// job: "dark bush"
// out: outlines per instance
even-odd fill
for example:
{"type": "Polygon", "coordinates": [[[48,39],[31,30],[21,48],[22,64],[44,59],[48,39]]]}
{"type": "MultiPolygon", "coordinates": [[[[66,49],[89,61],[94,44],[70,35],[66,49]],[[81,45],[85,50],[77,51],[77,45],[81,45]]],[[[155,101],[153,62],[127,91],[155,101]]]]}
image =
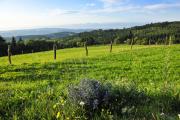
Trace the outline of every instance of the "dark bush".
{"type": "Polygon", "coordinates": [[[129,115],[132,113],[134,113],[137,107],[138,106],[142,106],[150,100],[144,93],[145,92],[139,92],[135,87],[131,86],[122,87],[118,86],[117,87],[113,86],[113,88],[111,84],[102,84],[99,82],[98,81],[85,79],[86,80],[82,80],[77,86],[70,86],[69,89],[68,99],[70,103],[81,108],[81,106],[83,106],[82,108],[85,109],[86,112],[89,117],[92,117],[93,114],[90,113],[99,113],[103,109],[111,111],[112,114],[125,115],[129,115]]]}
{"type": "Polygon", "coordinates": [[[73,103],[81,106],[82,105],[88,110],[95,110],[99,108],[103,105],[109,104],[108,103],[108,102],[110,94],[110,89],[108,87],[104,86],[99,82],[98,81],[85,79],[86,80],[82,80],[79,85],[75,86],[71,86],[69,89],[69,93],[68,96],[69,100],[73,103]]]}

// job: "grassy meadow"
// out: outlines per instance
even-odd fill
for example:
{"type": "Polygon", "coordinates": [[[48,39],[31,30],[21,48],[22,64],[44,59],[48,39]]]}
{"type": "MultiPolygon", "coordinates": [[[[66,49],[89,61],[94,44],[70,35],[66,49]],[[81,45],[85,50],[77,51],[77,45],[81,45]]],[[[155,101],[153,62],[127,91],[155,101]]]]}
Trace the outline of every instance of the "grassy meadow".
{"type": "Polygon", "coordinates": [[[134,45],[132,51],[128,45],[115,45],[111,54],[109,51],[109,46],[96,46],[88,47],[89,51],[89,56],[85,57],[85,49],[83,48],[62,49],[57,51],[57,60],[53,60],[53,51],[35,53],[12,56],[12,65],[8,65],[8,57],[0,57],[0,120],[57,120],[55,119],[64,120],[80,120],[89,119],[100,120],[98,119],[107,120],[131,119],[156,120],[179,120],[178,114],[180,114],[180,45],[173,45],[169,46],[159,45],[146,46],[140,45],[134,45]],[[113,95],[121,97],[112,103],[111,108],[101,108],[92,112],[91,118],[85,114],[89,112],[82,107],[70,107],[67,99],[69,86],[72,85],[77,85],[82,79],[88,79],[97,80],[104,84],[110,84],[113,91],[121,91],[119,92],[114,92],[113,95]],[[121,101],[125,101],[121,105],[121,101]]]}

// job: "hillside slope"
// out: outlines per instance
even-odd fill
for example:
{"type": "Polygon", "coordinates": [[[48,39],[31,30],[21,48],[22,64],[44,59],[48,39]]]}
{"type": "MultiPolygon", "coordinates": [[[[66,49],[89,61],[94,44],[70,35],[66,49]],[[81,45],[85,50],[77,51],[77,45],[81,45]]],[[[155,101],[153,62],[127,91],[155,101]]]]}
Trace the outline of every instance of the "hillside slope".
{"type": "MultiPolygon", "coordinates": [[[[34,63],[39,63],[54,62],[54,51],[45,51],[47,52],[29,53],[31,54],[16,55],[12,56],[12,64],[17,65],[29,63],[29,64],[34,63]]],[[[61,49],[57,50],[57,60],[55,61],[61,61],[69,59],[84,58],[86,58],[85,51],[84,47],[79,47],[81,48],[75,48],[61,49]]],[[[109,51],[110,47],[108,45],[106,46],[94,46],[88,47],[89,53],[88,59],[89,58],[100,56],[105,56],[110,54],[109,51]]],[[[113,53],[117,53],[121,51],[126,51],[124,50],[130,51],[130,45],[129,47],[126,45],[116,45],[118,46],[113,46],[113,53]]],[[[0,66],[7,65],[8,65],[8,57],[0,57],[0,66]]],[[[148,46],[135,46],[135,50],[136,49],[148,48],[148,46]]],[[[160,47],[158,46],[150,46],[153,47],[160,47]]]]}
{"type": "MultiPolygon", "coordinates": [[[[180,53],[179,55],[180,45],[164,46],[165,45],[153,46],[135,46],[131,51],[130,46],[121,45],[113,47],[113,52],[109,54],[109,46],[95,46],[89,48],[89,57],[85,56],[84,48],[66,49],[57,51],[58,59],[53,61],[53,51],[30,54],[13,56],[12,59],[13,65],[7,65],[7,57],[0,58],[0,114],[0,119],[4,120],[15,119],[31,119],[29,120],[38,119],[56,119],[58,114],[59,119],[67,118],[73,120],[77,118],[82,120],[89,119],[95,120],[110,119],[121,119],[128,120],[133,118],[137,120],[148,119],[154,119],[154,117],[166,120],[178,120],[178,115],[180,112],[180,98],[179,100],[180,90],[179,78],[180,70],[179,66],[180,64],[180,53]],[[76,101],[77,107],[71,106],[72,103],[69,100],[69,89],[73,90],[71,85],[77,85],[82,79],[92,79],[97,81],[106,86],[106,90],[112,90],[109,92],[106,91],[106,96],[111,99],[108,102],[109,107],[103,106],[97,109],[89,110],[84,109],[86,102],[83,107],[79,105],[81,101],[76,101]],[[91,113],[92,115],[88,117],[87,113],[91,113]]],[[[82,93],[90,88],[86,87],[85,89],[82,89],[82,93]]],[[[76,98],[77,94],[73,94],[74,98],[76,98]]]]}
{"type": "Polygon", "coordinates": [[[87,38],[91,39],[91,44],[106,44],[111,42],[109,41],[114,41],[114,43],[126,43],[130,44],[132,39],[134,39],[134,44],[168,44],[170,38],[172,41],[172,43],[180,43],[180,22],[164,22],[162,23],[154,23],[141,26],[138,26],[130,28],[119,29],[101,30],[96,30],[89,32],[84,32],[74,36],[74,37],[87,38]]]}

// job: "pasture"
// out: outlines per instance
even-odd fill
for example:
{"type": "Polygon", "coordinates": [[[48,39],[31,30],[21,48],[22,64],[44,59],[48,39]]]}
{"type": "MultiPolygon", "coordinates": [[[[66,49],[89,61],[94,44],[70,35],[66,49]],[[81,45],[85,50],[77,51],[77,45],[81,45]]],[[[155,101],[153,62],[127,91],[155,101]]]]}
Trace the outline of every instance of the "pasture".
{"type": "MultiPolygon", "coordinates": [[[[117,45],[113,47],[112,53],[109,52],[109,46],[96,46],[88,47],[89,52],[89,56],[85,56],[85,52],[84,48],[76,48],[57,50],[57,60],[53,60],[53,51],[34,53],[12,56],[12,65],[8,65],[8,57],[0,57],[0,119],[4,120],[8,120],[12,119],[16,120],[21,119],[33,120],[50,119],[58,119],[62,120],[65,119],[76,120],[90,119],[86,114],[89,112],[81,108],[68,107],[68,103],[67,99],[69,86],[79,84],[80,81],[84,79],[89,79],[96,80],[104,84],[110,84],[111,88],[115,91],[119,90],[121,93],[120,97],[125,99],[117,99],[117,101],[112,101],[112,108],[101,108],[101,110],[96,110],[91,114],[91,119],[106,119],[108,120],[115,119],[144,119],[146,120],[151,119],[155,120],[162,119],[166,120],[171,119],[179,119],[177,114],[180,114],[180,45],[173,45],[169,46],[161,45],[154,45],[150,46],[136,45],[131,50],[129,45],[117,45]],[[119,105],[123,100],[123,104],[119,105]],[[113,107],[120,105],[115,108],[113,107]]],[[[115,97],[120,92],[114,93],[115,97]]]]}

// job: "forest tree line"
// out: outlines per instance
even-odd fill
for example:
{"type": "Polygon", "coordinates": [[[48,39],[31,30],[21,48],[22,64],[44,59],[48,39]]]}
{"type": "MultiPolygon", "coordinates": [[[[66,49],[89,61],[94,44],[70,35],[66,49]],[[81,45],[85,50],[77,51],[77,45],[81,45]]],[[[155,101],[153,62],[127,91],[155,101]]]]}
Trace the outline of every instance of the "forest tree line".
{"type": "Polygon", "coordinates": [[[80,47],[84,45],[84,42],[87,42],[87,45],[109,44],[112,42],[115,44],[131,44],[133,39],[133,44],[147,45],[158,44],[169,44],[170,41],[172,45],[173,44],[179,44],[180,42],[180,22],[164,22],[162,23],[149,24],[142,26],[138,26],[130,28],[125,29],[119,29],[101,30],[103,29],[96,30],[89,32],[84,32],[71,36],[63,38],[56,39],[38,40],[31,40],[33,39],[28,40],[24,40],[20,37],[18,40],[14,37],[12,37],[11,42],[6,42],[5,38],[4,38],[0,36],[0,56],[5,56],[7,55],[7,51],[8,45],[11,45],[12,53],[13,55],[17,54],[28,53],[44,51],[52,50],[53,48],[53,44],[56,44],[58,49],[77,47],[80,47]]]}

